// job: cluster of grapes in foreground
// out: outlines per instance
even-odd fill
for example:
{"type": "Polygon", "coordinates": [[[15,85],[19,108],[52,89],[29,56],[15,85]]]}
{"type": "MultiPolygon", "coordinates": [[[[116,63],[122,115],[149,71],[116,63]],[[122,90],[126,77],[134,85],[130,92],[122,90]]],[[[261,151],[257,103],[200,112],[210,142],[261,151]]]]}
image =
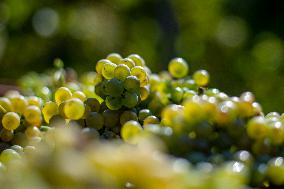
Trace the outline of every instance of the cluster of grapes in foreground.
{"type": "Polygon", "coordinates": [[[188,63],[182,58],[171,59],[167,70],[158,74],[152,74],[141,55],[133,54],[125,58],[115,52],[94,64],[94,70],[83,75],[79,79],[74,69],[64,69],[62,60],[55,60],[55,69],[42,74],[31,73],[22,78],[19,84],[23,92],[9,91],[4,97],[0,97],[0,145],[1,149],[0,160],[0,184],[9,188],[70,188],[106,188],[117,189],[129,188],[150,189],[231,188],[235,189],[242,188],[280,187],[284,185],[284,114],[272,112],[265,115],[251,92],[245,92],[238,97],[231,97],[215,88],[209,88],[209,73],[205,70],[197,70],[191,75],[188,63]]]}

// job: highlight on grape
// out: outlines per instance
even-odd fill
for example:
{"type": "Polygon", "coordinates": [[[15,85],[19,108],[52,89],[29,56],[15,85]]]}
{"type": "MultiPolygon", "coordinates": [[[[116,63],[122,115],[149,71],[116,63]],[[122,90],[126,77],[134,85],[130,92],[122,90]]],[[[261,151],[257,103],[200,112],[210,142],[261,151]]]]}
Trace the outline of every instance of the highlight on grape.
{"type": "Polygon", "coordinates": [[[65,69],[62,61],[57,58],[54,62],[54,69],[40,74],[28,74],[19,80],[20,91],[8,91],[0,100],[0,150],[0,186],[7,188],[70,188],[87,189],[91,188],[114,189],[136,188],[141,189],[187,189],[228,188],[232,189],[255,188],[271,188],[284,186],[284,115],[277,112],[263,113],[261,106],[251,92],[245,92],[238,96],[231,96],[209,85],[211,75],[205,70],[191,70],[191,66],[182,58],[174,58],[169,62],[168,71],[153,74],[141,56],[135,53],[123,58],[119,53],[112,53],[92,66],[93,70],[78,77],[74,69],[65,69]]]}

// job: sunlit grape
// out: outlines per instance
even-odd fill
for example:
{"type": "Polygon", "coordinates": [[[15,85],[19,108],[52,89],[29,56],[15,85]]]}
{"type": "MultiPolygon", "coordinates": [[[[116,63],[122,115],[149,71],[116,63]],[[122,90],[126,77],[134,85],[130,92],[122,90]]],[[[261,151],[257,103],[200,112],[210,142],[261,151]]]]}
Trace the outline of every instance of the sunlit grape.
{"type": "Polygon", "coordinates": [[[85,112],[85,108],[84,103],[80,100],[76,98],[74,98],[67,101],[66,102],[64,106],[64,112],[67,118],[70,119],[74,120],[78,120],[83,117],[83,116],[85,112]]]}
{"type": "Polygon", "coordinates": [[[5,114],[2,119],[2,125],[5,129],[10,130],[14,130],[20,126],[20,117],[17,113],[13,112],[9,112],[5,114]]]}
{"type": "Polygon", "coordinates": [[[180,78],[185,77],[188,73],[188,68],[189,70],[187,62],[184,59],[180,58],[176,58],[171,60],[168,66],[168,69],[170,73],[173,77],[180,78]]]}

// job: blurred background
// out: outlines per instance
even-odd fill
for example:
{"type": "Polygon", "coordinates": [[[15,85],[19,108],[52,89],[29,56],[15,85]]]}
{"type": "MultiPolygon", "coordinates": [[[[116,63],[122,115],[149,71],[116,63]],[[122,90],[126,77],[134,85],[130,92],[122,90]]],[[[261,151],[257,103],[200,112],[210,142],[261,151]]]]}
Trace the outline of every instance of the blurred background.
{"type": "Polygon", "coordinates": [[[12,84],[24,74],[30,71],[42,72],[46,69],[52,67],[54,58],[59,57],[64,61],[66,66],[71,66],[80,72],[94,70],[96,61],[104,57],[111,52],[118,52],[125,56],[131,53],[138,53],[144,57],[149,67],[155,72],[166,69],[168,61],[175,56],[182,56],[190,63],[191,73],[198,69],[207,69],[211,74],[211,87],[216,87],[231,95],[239,95],[244,91],[252,91],[256,95],[256,99],[262,104],[265,112],[272,111],[284,112],[284,27],[283,23],[284,13],[284,2],[280,0],[233,0],[96,0],[0,0],[0,84],[12,84]]]}

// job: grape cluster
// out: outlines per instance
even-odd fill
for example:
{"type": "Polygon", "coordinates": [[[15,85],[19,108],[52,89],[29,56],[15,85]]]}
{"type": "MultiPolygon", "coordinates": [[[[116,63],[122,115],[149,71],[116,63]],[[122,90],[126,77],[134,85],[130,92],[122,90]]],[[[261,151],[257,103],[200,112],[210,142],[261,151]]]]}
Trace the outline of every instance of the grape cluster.
{"type": "Polygon", "coordinates": [[[84,183],[88,189],[88,184],[107,188],[181,188],[218,188],[222,186],[226,188],[261,187],[272,187],[284,185],[284,114],[272,112],[265,115],[260,105],[251,92],[245,92],[238,97],[231,97],[218,89],[209,87],[210,75],[206,70],[198,70],[190,74],[191,70],[188,63],[183,58],[174,58],[169,62],[168,71],[164,71],[158,74],[153,74],[146,65],[144,59],[135,53],[123,59],[118,53],[113,53],[96,63],[94,72],[87,73],[78,79],[77,74],[73,69],[63,69],[63,61],[55,59],[55,69],[42,75],[30,74],[22,78],[21,87],[25,96],[15,91],[8,92],[5,96],[0,98],[0,138],[1,142],[0,171],[8,174],[9,162],[19,160],[27,164],[32,168],[27,171],[33,171],[53,186],[62,187],[62,183],[53,177],[42,173],[41,169],[46,169],[50,166],[57,171],[58,176],[68,178],[70,186],[84,183]],[[82,157],[79,161],[84,168],[83,175],[72,175],[66,167],[54,167],[53,161],[41,161],[41,165],[36,164],[32,159],[52,157],[56,163],[61,158],[67,158],[69,153],[74,159],[79,153],[82,157]],[[98,172],[105,177],[90,183],[88,179],[95,180],[89,173],[98,172]],[[102,180],[113,179],[117,186],[106,186],[102,180]],[[133,173],[133,169],[152,170],[138,175],[133,173]],[[163,170],[163,178],[157,176],[155,171],[163,170]],[[56,143],[57,154],[45,149],[53,149],[56,143]],[[99,153],[105,153],[105,163],[101,161],[103,155],[99,153]],[[69,131],[73,133],[71,137],[65,136],[69,131]],[[99,141],[111,141],[108,145],[99,141]],[[125,143],[117,145],[117,141],[124,141],[125,143]],[[125,155],[123,149],[131,155],[125,155]],[[143,161],[137,156],[144,156],[143,161]],[[98,146],[93,147],[94,140],[98,146]],[[118,158],[113,158],[112,153],[118,158]],[[121,169],[125,169],[122,175],[121,169]],[[162,154],[156,156],[158,152],[162,154]]]}

